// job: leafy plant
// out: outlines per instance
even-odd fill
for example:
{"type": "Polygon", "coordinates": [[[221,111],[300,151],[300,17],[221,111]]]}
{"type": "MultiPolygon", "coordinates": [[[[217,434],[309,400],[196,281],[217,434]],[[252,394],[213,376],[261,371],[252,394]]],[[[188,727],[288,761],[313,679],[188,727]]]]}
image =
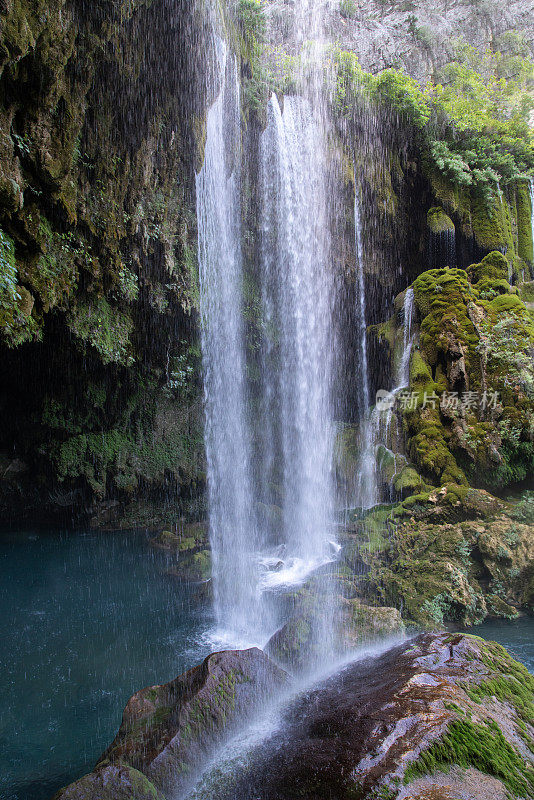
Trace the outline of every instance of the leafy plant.
{"type": "Polygon", "coordinates": [[[356,15],[357,8],[354,0],[340,0],[339,8],[341,16],[347,19],[353,19],[356,15]]]}

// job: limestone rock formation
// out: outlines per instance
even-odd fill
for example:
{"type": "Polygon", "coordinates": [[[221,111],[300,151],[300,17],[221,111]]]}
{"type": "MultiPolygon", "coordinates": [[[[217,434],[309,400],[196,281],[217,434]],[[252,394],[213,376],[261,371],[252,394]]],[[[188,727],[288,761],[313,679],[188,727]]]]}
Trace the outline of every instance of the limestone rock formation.
{"type": "Polygon", "coordinates": [[[525,492],[519,501],[506,503],[483,491],[448,485],[406,498],[400,505],[375,509],[346,532],[343,559],[351,571],[367,571],[367,582],[351,583],[355,596],[378,593],[383,603],[403,608],[403,618],[425,625],[441,625],[447,621],[465,625],[478,624],[488,616],[512,619],[522,612],[531,613],[533,605],[534,503],[530,492],[525,492]],[[374,538],[372,551],[366,544],[371,534],[374,538]]]}

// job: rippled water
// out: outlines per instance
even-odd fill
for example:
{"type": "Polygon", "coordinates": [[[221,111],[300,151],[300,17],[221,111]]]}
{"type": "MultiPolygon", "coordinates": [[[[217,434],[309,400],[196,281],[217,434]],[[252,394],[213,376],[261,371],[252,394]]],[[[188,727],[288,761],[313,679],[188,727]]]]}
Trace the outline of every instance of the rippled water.
{"type": "Polygon", "coordinates": [[[197,642],[209,623],[207,610],[192,598],[191,590],[164,573],[170,565],[170,557],[150,546],[144,533],[35,533],[0,534],[0,676],[0,800],[48,800],[57,789],[89,771],[116,733],[125,703],[133,692],[147,685],[167,681],[201,660],[206,654],[197,642]]]}

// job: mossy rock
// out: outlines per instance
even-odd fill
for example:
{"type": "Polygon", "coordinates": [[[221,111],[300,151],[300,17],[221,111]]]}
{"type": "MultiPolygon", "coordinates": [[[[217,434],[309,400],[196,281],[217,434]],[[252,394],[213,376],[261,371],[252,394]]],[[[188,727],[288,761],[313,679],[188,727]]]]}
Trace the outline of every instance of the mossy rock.
{"type": "Polygon", "coordinates": [[[455,227],[453,221],[445,212],[441,207],[431,207],[427,213],[427,225],[430,231],[435,234],[439,234],[447,232],[455,232],[455,227]]]}
{"type": "Polygon", "coordinates": [[[521,299],[525,304],[534,304],[534,281],[529,281],[521,284],[518,288],[521,299]]]}
{"type": "Polygon", "coordinates": [[[379,445],[376,454],[376,462],[380,477],[383,482],[388,485],[392,484],[396,475],[401,471],[406,463],[406,457],[402,455],[394,453],[389,449],[383,445],[379,445]]]}
{"type": "Polygon", "coordinates": [[[184,791],[192,770],[197,769],[207,760],[218,745],[235,730],[235,726],[256,711],[272,692],[280,691],[289,684],[288,675],[271,661],[257,647],[241,651],[224,651],[210,655],[202,663],[166,684],[148,687],[134,694],[127,703],[117,735],[100,759],[97,770],[110,764],[120,766],[127,764],[147,775],[153,784],[168,797],[184,791]]]}
{"type": "Polygon", "coordinates": [[[296,671],[311,670],[320,659],[324,645],[324,628],[333,636],[332,647],[335,653],[340,656],[357,647],[403,633],[405,627],[398,609],[368,605],[356,597],[349,598],[338,596],[333,602],[312,588],[301,593],[296,610],[285,625],[271,637],[265,648],[267,653],[284,667],[296,671]]]}
{"type": "Polygon", "coordinates": [[[410,466],[405,466],[399,474],[394,477],[393,484],[395,491],[403,498],[417,493],[427,486],[425,482],[414,468],[410,466]]]}
{"type": "Polygon", "coordinates": [[[505,196],[493,198],[489,204],[483,199],[476,197],[471,198],[471,221],[474,237],[477,244],[482,250],[506,252],[511,257],[515,251],[512,231],[511,220],[515,215],[515,209],[511,210],[509,202],[505,196]]]}
{"type": "Polygon", "coordinates": [[[54,796],[53,800],[165,800],[164,796],[156,788],[143,773],[125,764],[105,766],[81,778],[63,789],[54,796]]]}
{"type": "Polygon", "coordinates": [[[501,252],[493,251],[486,255],[480,263],[471,265],[467,270],[470,280],[475,284],[482,280],[507,280],[509,267],[507,259],[503,256],[501,252]]]}
{"type": "MultiPolygon", "coordinates": [[[[519,256],[530,266],[531,270],[534,269],[534,245],[532,227],[532,213],[530,189],[530,181],[526,180],[519,180],[516,184],[517,235],[518,241],[517,251],[519,256]]],[[[534,278],[534,271],[532,275],[534,278]]]]}

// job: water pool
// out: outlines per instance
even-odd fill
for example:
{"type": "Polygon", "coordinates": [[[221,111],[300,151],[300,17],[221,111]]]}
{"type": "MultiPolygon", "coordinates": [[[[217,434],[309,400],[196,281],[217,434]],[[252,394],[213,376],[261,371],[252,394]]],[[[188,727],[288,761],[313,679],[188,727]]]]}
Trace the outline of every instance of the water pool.
{"type": "Polygon", "coordinates": [[[471,633],[487,640],[495,641],[503,645],[516,659],[520,661],[534,674],[534,618],[525,616],[512,621],[495,619],[486,621],[480,625],[465,630],[466,633],[471,633]]]}
{"type": "Polygon", "coordinates": [[[90,770],[116,733],[125,703],[133,692],[147,685],[168,681],[203,658],[210,648],[198,643],[210,621],[208,608],[191,598],[191,591],[166,574],[171,556],[150,546],[146,533],[30,532],[0,533],[0,800],[49,800],[56,790],[90,770]]]}

